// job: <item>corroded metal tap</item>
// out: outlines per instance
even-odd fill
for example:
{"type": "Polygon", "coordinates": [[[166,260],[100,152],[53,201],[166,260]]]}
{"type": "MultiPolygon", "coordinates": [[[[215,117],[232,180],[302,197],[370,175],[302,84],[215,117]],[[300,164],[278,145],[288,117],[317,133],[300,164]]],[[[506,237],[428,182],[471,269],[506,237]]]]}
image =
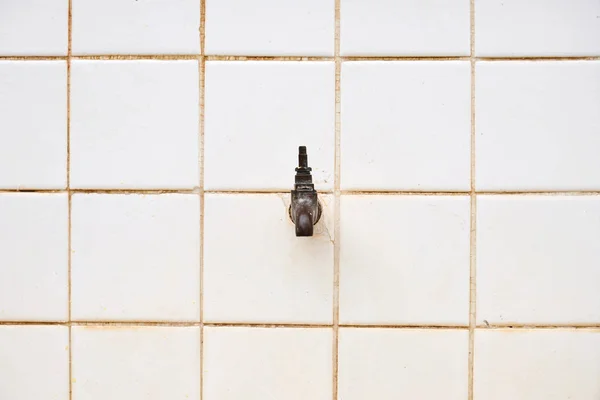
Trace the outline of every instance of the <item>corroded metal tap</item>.
{"type": "Polygon", "coordinates": [[[308,165],[306,146],[299,146],[299,151],[298,162],[299,166],[295,170],[296,172],[294,190],[291,191],[291,197],[290,216],[295,225],[296,236],[313,236],[313,227],[318,221],[321,215],[322,210],[312,180],[311,169],[308,165]]]}

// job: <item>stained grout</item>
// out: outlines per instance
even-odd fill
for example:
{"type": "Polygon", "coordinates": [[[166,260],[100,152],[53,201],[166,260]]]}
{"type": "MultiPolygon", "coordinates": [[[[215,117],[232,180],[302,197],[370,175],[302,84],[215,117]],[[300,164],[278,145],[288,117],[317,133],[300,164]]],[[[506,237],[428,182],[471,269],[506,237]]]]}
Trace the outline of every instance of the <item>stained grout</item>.
{"type": "Polygon", "coordinates": [[[342,60],[340,53],[341,17],[340,13],[341,7],[341,0],[335,0],[334,7],[334,49],[335,71],[335,89],[334,100],[335,108],[334,125],[335,129],[334,158],[334,214],[333,269],[333,320],[332,369],[332,399],[337,400],[339,391],[339,338],[340,292],[340,208],[341,184],[340,180],[341,176],[341,66],[342,60]]]}
{"type": "MultiPolygon", "coordinates": [[[[595,190],[565,191],[461,191],[409,191],[399,190],[395,191],[391,190],[341,190],[317,190],[321,194],[359,195],[366,196],[387,196],[469,196],[473,193],[478,196],[600,196],[600,191],[595,190]]],[[[289,194],[289,190],[203,190],[199,187],[192,189],[72,189],[0,189],[0,194],[22,193],[55,194],[136,194],[145,195],[172,194],[210,194],[233,195],[258,195],[281,194],[289,194]]]]}
{"type": "Polygon", "coordinates": [[[66,85],[67,101],[66,129],[67,143],[66,149],[67,151],[66,170],[68,201],[68,243],[67,248],[68,254],[67,256],[68,270],[68,358],[69,362],[68,369],[69,400],[73,399],[73,389],[72,385],[73,381],[72,370],[73,357],[72,344],[72,250],[72,204],[71,179],[71,157],[70,153],[71,149],[71,72],[72,50],[72,0],[68,0],[68,37],[66,65],[67,69],[67,81],[66,85]]]}
{"type": "MultiPolygon", "coordinates": [[[[73,326],[107,327],[225,327],[268,328],[297,328],[301,329],[318,328],[325,328],[334,329],[336,325],[323,323],[266,323],[234,322],[208,322],[174,321],[85,321],[81,320],[67,321],[12,321],[0,321],[0,326],[64,326],[69,328],[73,326]]],[[[600,331],[600,323],[592,324],[508,324],[475,325],[473,329],[480,330],[596,330],[600,331]]],[[[461,330],[468,331],[472,329],[470,325],[399,324],[354,324],[338,323],[337,328],[381,329],[416,330],[461,330]]]]}
{"type": "MultiPolygon", "coordinates": [[[[199,75],[199,158],[199,186],[200,208],[200,253],[199,258],[200,266],[199,277],[200,281],[199,294],[199,300],[200,322],[199,328],[200,334],[199,341],[199,350],[200,354],[199,363],[199,369],[200,373],[199,380],[199,399],[203,400],[204,386],[204,324],[203,320],[204,316],[204,263],[205,201],[205,192],[204,187],[205,183],[204,166],[205,153],[204,152],[205,134],[204,130],[205,112],[205,97],[206,57],[203,56],[198,59],[199,75]]],[[[205,52],[206,0],[200,0],[200,25],[199,30],[200,50],[201,54],[205,52]]]]}
{"type": "Polygon", "coordinates": [[[485,57],[467,56],[337,56],[262,56],[240,55],[206,55],[201,54],[105,54],[83,55],[49,56],[14,56],[0,55],[0,61],[43,61],[66,60],[70,58],[74,60],[162,60],[166,61],[187,60],[196,60],[203,58],[208,61],[257,61],[324,62],[334,62],[338,60],[343,62],[362,61],[437,61],[441,62],[452,61],[498,62],[509,61],[529,61],[533,62],[542,61],[600,61],[600,56],[524,56],[520,57],[510,56],[489,56],[485,57]]]}
{"type": "Polygon", "coordinates": [[[468,360],[468,399],[473,400],[474,396],[474,361],[476,317],[476,246],[477,204],[476,181],[476,129],[475,125],[476,121],[475,107],[476,103],[475,99],[476,93],[475,77],[476,69],[475,46],[475,0],[470,0],[470,85],[470,123],[471,127],[470,134],[470,227],[469,237],[470,239],[469,262],[469,329],[468,360]]]}

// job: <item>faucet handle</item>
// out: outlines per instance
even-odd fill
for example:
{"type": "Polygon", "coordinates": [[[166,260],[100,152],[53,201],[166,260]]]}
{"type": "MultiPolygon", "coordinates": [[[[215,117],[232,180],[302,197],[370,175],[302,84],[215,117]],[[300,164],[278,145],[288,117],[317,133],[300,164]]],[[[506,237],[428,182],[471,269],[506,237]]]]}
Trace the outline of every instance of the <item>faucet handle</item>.
{"type": "Polygon", "coordinates": [[[299,146],[298,161],[299,165],[296,170],[294,190],[291,191],[291,197],[290,216],[296,227],[296,236],[313,236],[313,227],[318,221],[321,215],[321,206],[318,200],[317,192],[312,181],[311,169],[308,165],[307,151],[306,146],[299,146]]]}

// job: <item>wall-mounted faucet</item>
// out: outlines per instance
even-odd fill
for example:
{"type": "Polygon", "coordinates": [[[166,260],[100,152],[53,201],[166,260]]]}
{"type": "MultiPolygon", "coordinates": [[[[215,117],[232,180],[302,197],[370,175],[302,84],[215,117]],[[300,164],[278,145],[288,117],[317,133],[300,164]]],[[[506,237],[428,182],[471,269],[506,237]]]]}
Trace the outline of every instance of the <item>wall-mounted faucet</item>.
{"type": "Polygon", "coordinates": [[[299,146],[299,165],[296,170],[294,190],[291,191],[291,197],[290,216],[295,225],[296,236],[313,236],[313,227],[318,221],[321,215],[321,205],[318,200],[317,194],[312,181],[311,169],[308,165],[306,146],[299,146]]]}

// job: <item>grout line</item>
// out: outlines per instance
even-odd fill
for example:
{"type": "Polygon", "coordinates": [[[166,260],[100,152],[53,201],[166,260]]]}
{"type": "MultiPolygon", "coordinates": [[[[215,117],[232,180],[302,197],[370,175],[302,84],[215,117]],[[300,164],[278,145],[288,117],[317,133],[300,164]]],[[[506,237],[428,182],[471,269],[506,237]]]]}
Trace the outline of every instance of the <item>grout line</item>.
{"type": "Polygon", "coordinates": [[[72,199],[70,175],[71,169],[71,157],[70,153],[71,149],[70,143],[71,139],[71,71],[72,49],[72,0],[68,0],[68,43],[66,63],[67,71],[67,80],[66,84],[67,98],[66,133],[67,139],[66,148],[67,152],[66,169],[68,201],[68,253],[67,257],[68,269],[68,345],[68,358],[69,362],[68,369],[69,400],[73,399],[73,382],[72,365],[73,361],[72,340],[72,246],[72,199]]]}
{"type": "MultiPolygon", "coordinates": [[[[98,326],[121,326],[126,327],[131,326],[150,327],[154,326],[165,327],[232,327],[265,328],[334,328],[334,324],[318,323],[261,323],[239,322],[207,322],[163,321],[129,321],[123,320],[121,321],[7,321],[0,321],[0,326],[98,326]]],[[[491,324],[476,325],[475,329],[486,330],[548,330],[552,329],[561,330],[600,330],[600,322],[587,324],[491,324]]],[[[338,328],[383,329],[403,329],[458,330],[471,330],[471,325],[438,325],[416,324],[353,324],[339,323],[338,328]]]]}
{"type": "MultiPolygon", "coordinates": [[[[289,194],[289,191],[281,190],[266,191],[252,190],[202,190],[198,188],[194,189],[184,189],[180,190],[164,189],[61,189],[57,190],[51,189],[0,189],[0,194],[25,193],[48,194],[132,194],[149,195],[172,194],[198,194],[202,191],[205,194],[236,195],[258,195],[281,194],[289,194]]],[[[351,191],[341,190],[337,192],[341,195],[385,196],[470,196],[472,192],[468,191],[451,192],[411,191],[351,191]]],[[[478,196],[599,196],[600,192],[596,191],[525,191],[503,192],[473,191],[478,196]]],[[[335,195],[336,191],[324,190],[318,190],[322,194],[335,195]]]]}
{"type": "MultiPolygon", "coordinates": [[[[600,56],[525,56],[521,57],[507,56],[474,57],[468,56],[342,56],[335,57],[319,56],[263,56],[241,55],[204,55],[205,59],[209,61],[290,61],[305,62],[309,61],[330,62],[340,60],[344,62],[349,61],[469,61],[499,62],[510,61],[600,61],[600,56]]],[[[31,55],[27,56],[0,56],[0,60],[15,61],[45,61],[73,59],[78,60],[161,60],[169,61],[180,60],[198,60],[204,53],[199,54],[106,54],[84,55],[48,56],[31,55]]],[[[200,40],[204,41],[204,37],[200,40]]]]}
{"type": "MultiPolygon", "coordinates": [[[[199,363],[199,369],[200,373],[199,380],[199,398],[202,400],[204,396],[204,321],[204,246],[205,240],[204,219],[205,215],[204,164],[205,155],[204,148],[205,138],[204,134],[205,104],[206,56],[200,56],[198,65],[199,69],[199,138],[199,186],[200,208],[200,224],[199,228],[200,232],[200,249],[199,260],[200,264],[199,279],[199,309],[200,313],[199,338],[199,350],[200,354],[199,363]]],[[[200,0],[200,25],[199,30],[200,50],[201,54],[205,54],[206,0],[200,0]]]]}
{"type": "Polygon", "coordinates": [[[351,61],[416,61],[469,61],[471,57],[467,56],[343,56],[339,58],[344,62],[351,61]]]}
{"type": "Polygon", "coordinates": [[[312,62],[316,61],[321,62],[334,61],[335,57],[307,56],[255,56],[233,55],[206,55],[207,61],[277,61],[308,62],[312,62]]]}
{"type": "Polygon", "coordinates": [[[468,362],[468,399],[473,400],[474,396],[474,349],[476,321],[476,216],[477,197],[476,188],[476,134],[475,125],[476,121],[475,106],[475,97],[476,93],[475,78],[476,65],[475,50],[475,0],[470,0],[470,99],[470,111],[471,115],[470,122],[471,127],[470,134],[470,228],[469,236],[470,238],[469,277],[469,339],[468,362]]]}
{"type": "Polygon", "coordinates": [[[335,83],[335,112],[334,175],[334,233],[333,250],[334,254],[333,289],[333,316],[332,373],[332,396],[333,400],[337,400],[339,391],[339,345],[340,283],[340,201],[341,192],[340,190],[341,164],[341,67],[342,59],[340,55],[341,27],[341,0],[335,0],[334,24],[335,22],[334,37],[335,83]]]}

